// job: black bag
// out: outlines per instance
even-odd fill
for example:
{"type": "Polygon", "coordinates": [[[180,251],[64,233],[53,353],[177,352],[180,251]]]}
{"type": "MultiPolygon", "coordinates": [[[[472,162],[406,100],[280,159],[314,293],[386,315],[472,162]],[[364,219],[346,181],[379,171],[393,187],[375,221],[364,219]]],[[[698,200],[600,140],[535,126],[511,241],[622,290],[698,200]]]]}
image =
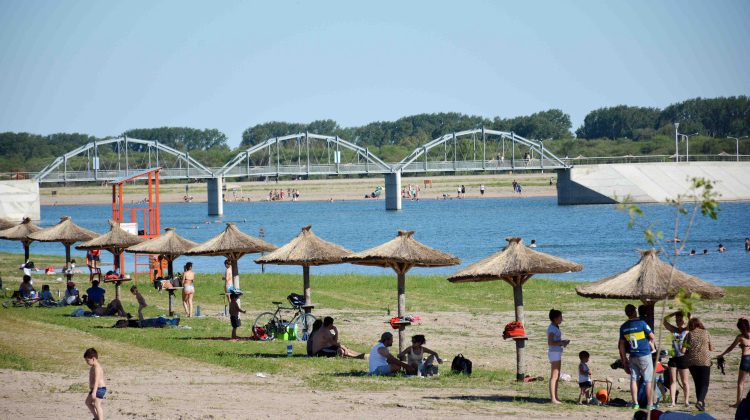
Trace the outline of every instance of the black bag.
{"type": "Polygon", "coordinates": [[[472,362],[461,354],[457,354],[459,355],[455,356],[452,362],[451,368],[454,373],[463,374],[470,376],[472,372],[472,362]]]}
{"type": "Polygon", "coordinates": [[[291,293],[287,298],[290,303],[296,308],[301,306],[305,304],[305,299],[303,295],[297,294],[295,293],[291,293]]]}

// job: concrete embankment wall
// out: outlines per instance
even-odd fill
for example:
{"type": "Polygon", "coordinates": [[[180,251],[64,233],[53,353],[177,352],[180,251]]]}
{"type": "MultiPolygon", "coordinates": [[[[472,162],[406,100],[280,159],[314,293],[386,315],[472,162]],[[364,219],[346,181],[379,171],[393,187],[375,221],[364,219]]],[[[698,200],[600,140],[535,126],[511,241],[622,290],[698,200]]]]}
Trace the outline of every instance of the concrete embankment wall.
{"type": "Polygon", "coordinates": [[[717,190],[721,195],[720,200],[727,201],[750,200],[750,162],[672,162],[668,163],[650,163],[583,165],[559,171],[557,188],[559,205],[590,204],[610,204],[620,202],[628,195],[633,202],[644,203],[661,203],[687,192],[691,184],[690,179],[698,177],[714,181],[717,190]]]}

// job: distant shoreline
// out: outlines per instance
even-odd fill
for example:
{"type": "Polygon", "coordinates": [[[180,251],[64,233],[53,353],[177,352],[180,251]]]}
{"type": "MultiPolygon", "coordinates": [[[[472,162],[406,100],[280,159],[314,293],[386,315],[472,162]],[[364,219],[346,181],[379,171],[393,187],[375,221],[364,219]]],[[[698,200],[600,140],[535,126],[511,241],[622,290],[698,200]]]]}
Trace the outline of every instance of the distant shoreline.
{"type": "MultiPolygon", "coordinates": [[[[409,177],[402,178],[402,189],[412,185],[419,188],[419,200],[441,200],[444,194],[450,199],[456,199],[457,189],[462,184],[466,189],[463,199],[530,197],[556,197],[556,174],[536,174],[469,175],[465,176],[409,177]],[[514,193],[511,186],[512,180],[516,180],[524,187],[521,195],[514,193]],[[480,194],[479,185],[485,185],[485,195],[480,194]]],[[[299,202],[353,201],[372,200],[364,197],[379,185],[383,185],[383,178],[370,178],[293,180],[243,182],[239,183],[230,181],[226,181],[225,203],[242,202],[257,202],[293,201],[288,199],[287,190],[296,190],[300,192],[299,202]],[[273,190],[283,190],[286,197],[282,200],[268,201],[268,193],[273,190]]],[[[83,186],[72,185],[67,187],[53,186],[40,188],[40,203],[45,206],[64,205],[96,205],[111,204],[112,198],[110,187],[93,185],[83,186]]],[[[160,203],[183,203],[185,195],[185,184],[163,184],[160,189],[160,203]]],[[[135,204],[144,199],[146,192],[146,185],[126,186],[125,198],[126,204],[135,204]]],[[[193,197],[192,203],[207,203],[206,187],[204,183],[190,185],[189,195],[193,197]]],[[[376,200],[383,201],[385,197],[383,192],[376,200]]],[[[411,198],[404,197],[405,202],[411,198]]]]}

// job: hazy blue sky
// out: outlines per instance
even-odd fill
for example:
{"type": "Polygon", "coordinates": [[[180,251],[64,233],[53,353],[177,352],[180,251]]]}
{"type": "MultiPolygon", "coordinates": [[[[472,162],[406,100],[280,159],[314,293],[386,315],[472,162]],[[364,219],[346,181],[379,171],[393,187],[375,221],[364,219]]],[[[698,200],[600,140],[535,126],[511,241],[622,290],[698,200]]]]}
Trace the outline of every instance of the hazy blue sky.
{"type": "Polygon", "coordinates": [[[662,107],[687,98],[750,94],[750,1],[405,1],[264,1],[0,1],[0,131],[26,131],[35,133],[82,132],[98,135],[117,135],[130,128],[177,126],[220,129],[228,135],[232,146],[238,145],[245,127],[273,120],[304,122],[331,117],[345,127],[426,112],[452,111],[489,117],[523,115],[555,107],[571,114],[575,130],[589,111],[598,107],[624,104],[662,107]]]}

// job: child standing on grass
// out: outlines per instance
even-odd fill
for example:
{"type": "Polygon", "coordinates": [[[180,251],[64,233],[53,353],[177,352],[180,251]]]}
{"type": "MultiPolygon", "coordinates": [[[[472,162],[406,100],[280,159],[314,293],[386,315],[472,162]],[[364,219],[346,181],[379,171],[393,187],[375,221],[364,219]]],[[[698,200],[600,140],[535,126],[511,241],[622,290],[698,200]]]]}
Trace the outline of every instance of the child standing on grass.
{"type": "Polygon", "coordinates": [[[550,377],[549,388],[551,403],[556,404],[561,404],[558,395],[558,388],[560,376],[561,364],[561,356],[564,348],[569,344],[570,340],[563,340],[561,331],[559,327],[563,320],[562,312],[552,308],[549,313],[550,324],[547,330],[548,346],[548,356],[551,366],[551,373],[550,377]]]}
{"type": "Polygon", "coordinates": [[[89,375],[89,392],[85,401],[86,405],[94,416],[94,420],[103,420],[104,416],[102,406],[102,402],[107,390],[104,378],[103,370],[98,361],[98,354],[95,348],[90,348],[85,351],[84,356],[86,363],[90,366],[89,375]]]}
{"type": "Polygon", "coordinates": [[[142,312],[143,308],[147,307],[147,304],[143,296],[139,291],[136,285],[132,286],[130,290],[133,295],[135,295],[137,301],[139,305],[138,312],[139,321],[143,321],[144,319],[142,312]]]}
{"type": "Polygon", "coordinates": [[[232,339],[237,339],[238,337],[236,333],[237,329],[241,326],[241,322],[239,317],[239,313],[246,313],[246,311],[241,309],[237,301],[239,294],[235,293],[230,293],[230,300],[229,311],[232,330],[232,339]]]}
{"type": "Polygon", "coordinates": [[[592,388],[591,376],[591,372],[588,366],[590,355],[587,351],[581,351],[579,354],[579,359],[580,361],[578,369],[579,374],[578,376],[580,392],[578,400],[578,404],[582,404],[584,401],[588,402],[591,396],[590,392],[592,388]]]}

